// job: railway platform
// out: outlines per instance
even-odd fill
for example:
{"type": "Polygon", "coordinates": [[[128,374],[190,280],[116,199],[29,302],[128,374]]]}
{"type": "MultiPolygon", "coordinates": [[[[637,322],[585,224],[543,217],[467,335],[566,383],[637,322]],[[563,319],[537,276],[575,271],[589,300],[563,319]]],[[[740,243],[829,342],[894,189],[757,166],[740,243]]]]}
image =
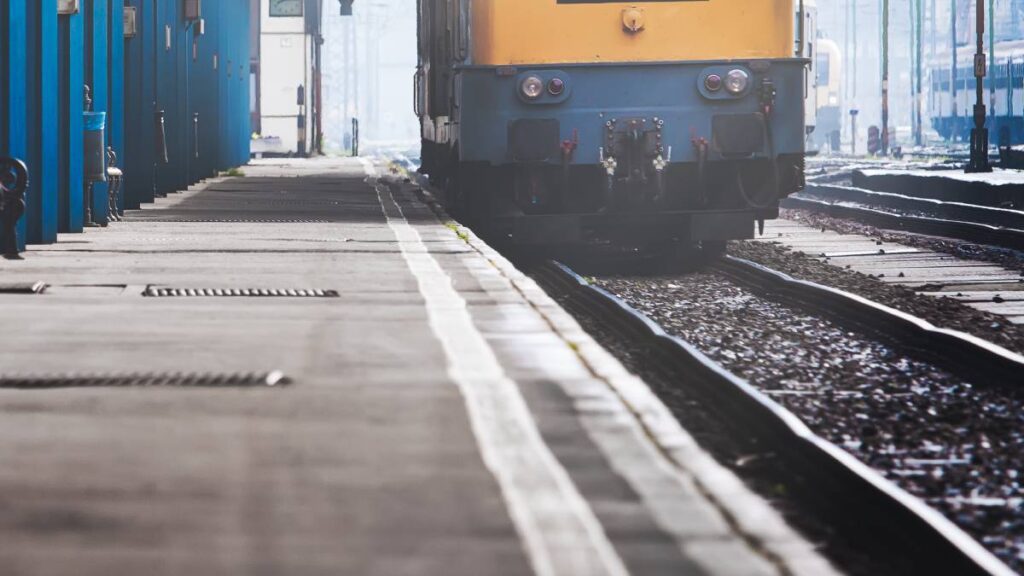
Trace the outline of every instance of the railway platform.
{"type": "Polygon", "coordinates": [[[904,195],[915,198],[923,198],[948,202],[972,204],[995,207],[1019,207],[1024,205],[1024,171],[997,169],[990,173],[967,174],[960,170],[923,170],[863,169],[852,172],[852,182],[855,187],[881,192],[904,195]]]}
{"type": "Polygon", "coordinates": [[[126,221],[29,250],[24,261],[0,261],[0,308],[7,328],[0,336],[0,453],[5,464],[0,472],[0,562],[6,574],[169,574],[548,575],[703,574],[707,575],[832,574],[835,569],[771,507],[704,452],[644,384],[631,375],[532,282],[470,232],[442,220],[385,166],[351,160],[255,161],[240,178],[215,179],[127,216],[126,221]]]}

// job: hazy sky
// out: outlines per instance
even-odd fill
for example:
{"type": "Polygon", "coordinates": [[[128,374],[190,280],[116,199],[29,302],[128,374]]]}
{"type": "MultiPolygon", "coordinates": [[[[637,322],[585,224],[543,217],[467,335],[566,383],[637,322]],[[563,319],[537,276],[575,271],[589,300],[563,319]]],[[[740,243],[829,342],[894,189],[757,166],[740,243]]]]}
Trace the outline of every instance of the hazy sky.
{"type": "Polygon", "coordinates": [[[419,129],[413,110],[413,78],[417,61],[415,0],[357,0],[354,6],[355,17],[345,18],[338,16],[336,0],[327,0],[326,12],[329,16],[325,26],[325,130],[329,144],[341,145],[354,115],[360,119],[361,136],[364,141],[384,141],[407,140],[419,142],[419,129]]]}

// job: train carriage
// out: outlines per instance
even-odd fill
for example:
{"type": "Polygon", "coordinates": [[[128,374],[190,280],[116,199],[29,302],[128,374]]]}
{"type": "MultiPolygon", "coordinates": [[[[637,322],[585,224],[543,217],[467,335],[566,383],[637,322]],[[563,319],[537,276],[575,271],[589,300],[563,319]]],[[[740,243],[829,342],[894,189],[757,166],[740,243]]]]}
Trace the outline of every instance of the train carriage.
{"type": "Polygon", "coordinates": [[[813,139],[816,148],[820,151],[826,151],[836,154],[841,153],[842,109],[841,80],[843,72],[841,54],[838,44],[830,39],[819,37],[816,41],[815,59],[813,72],[815,79],[815,127],[813,139]]]}
{"type": "MultiPolygon", "coordinates": [[[[994,52],[995,67],[989,71],[984,81],[985,102],[988,107],[988,126],[993,144],[1004,145],[1024,145],[1024,39],[998,43],[994,52]]],[[[974,75],[974,48],[964,47],[959,51],[956,74],[958,81],[952,82],[951,56],[947,53],[932,60],[930,111],[933,128],[946,140],[970,141],[970,131],[974,128],[973,107],[976,95],[976,81],[974,75]]]]}
{"type": "Polygon", "coordinates": [[[798,57],[800,20],[794,0],[713,0],[701,2],[667,0],[632,3],[597,0],[419,0],[420,65],[416,77],[416,106],[423,134],[423,170],[446,190],[446,202],[460,216],[500,238],[519,244],[562,244],[604,239],[640,245],[674,240],[720,247],[727,239],[752,237],[755,221],[777,217],[779,200],[803,186],[807,59],[798,57]]]}

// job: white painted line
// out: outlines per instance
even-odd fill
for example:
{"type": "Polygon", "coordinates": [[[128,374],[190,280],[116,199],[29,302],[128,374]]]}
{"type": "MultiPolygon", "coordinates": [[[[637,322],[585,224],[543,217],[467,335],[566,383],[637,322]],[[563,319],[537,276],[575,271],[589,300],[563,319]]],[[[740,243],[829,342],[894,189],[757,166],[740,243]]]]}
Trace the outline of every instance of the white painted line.
{"type": "MultiPolygon", "coordinates": [[[[376,185],[378,197],[389,225],[398,240],[407,265],[416,278],[427,308],[431,327],[446,353],[450,378],[458,385],[466,403],[469,417],[483,460],[498,482],[513,522],[520,536],[534,572],[539,576],[627,576],[628,572],[593,512],[542,438],[517,386],[504,372],[490,346],[474,325],[465,301],[453,287],[453,281],[429,252],[417,230],[408,222],[387,186],[376,185]]],[[[369,178],[376,178],[376,170],[370,162],[363,160],[369,178]]]]}
{"type": "MultiPolygon", "coordinates": [[[[595,445],[601,450],[610,465],[636,492],[659,527],[675,538],[686,555],[712,575],[749,576],[766,572],[796,576],[837,576],[841,573],[817,552],[814,545],[795,532],[769,503],[749,490],[735,474],[715,461],[682,426],[668,408],[643,380],[628,371],[531,279],[465,227],[458,228],[472,246],[494,267],[577,353],[599,381],[558,384],[577,404],[578,417],[595,445]],[[721,514],[719,521],[734,525],[726,534],[715,535],[716,522],[695,520],[700,508],[721,514]],[[601,410],[586,410],[584,406],[598,399],[610,402],[601,410]],[[715,548],[716,544],[734,545],[728,553],[715,548]]],[[[470,271],[480,279],[481,271],[470,271]]]]}

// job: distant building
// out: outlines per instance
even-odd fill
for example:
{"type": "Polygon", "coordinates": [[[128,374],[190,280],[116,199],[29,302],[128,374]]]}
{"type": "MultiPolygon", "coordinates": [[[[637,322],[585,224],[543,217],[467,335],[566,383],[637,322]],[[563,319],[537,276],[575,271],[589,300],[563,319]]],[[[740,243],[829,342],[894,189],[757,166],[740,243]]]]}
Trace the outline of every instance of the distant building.
{"type": "Polygon", "coordinates": [[[389,0],[357,1],[353,17],[340,16],[334,8],[335,0],[329,0],[324,23],[324,135],[329,147],[338,152],[347,153],[351,146],[352,120],[358,119],[364,148],[412,142],[419,146],[419,123],[413,111],[413,78],[417,65],[416,4],[413,0],[389,0]]]}
{"type": "Polygon", "coordinates": [[[319,116],[321,83],[319,70],[321,59],[323,4],[321,0],[250,0],[259,10],[253,10],[253,40],[258,49],[253,55],[250,69],[253,92],[251,111],[254,136],[251,152],[255,155],[306,155],[319,150],[322,121],[319,116]]]}

